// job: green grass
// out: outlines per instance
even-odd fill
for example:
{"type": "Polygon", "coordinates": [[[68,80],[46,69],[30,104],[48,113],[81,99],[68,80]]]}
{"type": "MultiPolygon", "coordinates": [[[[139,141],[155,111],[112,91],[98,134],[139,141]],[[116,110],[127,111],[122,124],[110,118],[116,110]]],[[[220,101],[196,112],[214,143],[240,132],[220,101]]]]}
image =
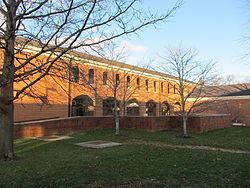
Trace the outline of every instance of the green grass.
{"type": "Polygon", "coordinates": [[[19,159],[11,162],[0,162],[0,187],[86,187],[96,185],[97,187],[101,185],[108,187],[127,184],[132,187],[142,185],[150,187],[226,187],[250,187],[250,154],[239,154],[197,150],[167,148],[129,143],[117,147],[102,149],[84,149],[74,145],[76,142],[98,139],[125,142],[135,139],[147,141],[158,141],[166,143],[188,145],[203,145],[220,147],[233,149],[250,150],[249,146],[250,142],[250,128],[231,128],[211,132],[199,135],[192,135],[192,138],[187,139],[183,139],[176,133],[163,132],[153,133],[149,133],[142,131],[122,130],[120,136],[114,136],[114,130],[104,130],[86,133],[75,134],[73,139],[53,142],[50,143],[36,140],[22,139],[16,140],[15,147],[19,159]]]}

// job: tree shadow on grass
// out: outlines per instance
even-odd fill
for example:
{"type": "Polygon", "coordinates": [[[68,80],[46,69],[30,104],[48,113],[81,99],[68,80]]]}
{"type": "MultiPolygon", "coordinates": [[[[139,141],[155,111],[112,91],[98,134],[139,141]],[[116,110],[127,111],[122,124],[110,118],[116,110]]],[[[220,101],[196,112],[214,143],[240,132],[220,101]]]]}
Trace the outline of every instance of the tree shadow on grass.
{"type": "Polygon", "coordinates": [[[49,143],[44,141],[31,139],[26,139],[21,142],[19,142],[15,143],[15,152],[18,156],[18,154],[22,154],[38,148],[47,144],[49,143]]]}

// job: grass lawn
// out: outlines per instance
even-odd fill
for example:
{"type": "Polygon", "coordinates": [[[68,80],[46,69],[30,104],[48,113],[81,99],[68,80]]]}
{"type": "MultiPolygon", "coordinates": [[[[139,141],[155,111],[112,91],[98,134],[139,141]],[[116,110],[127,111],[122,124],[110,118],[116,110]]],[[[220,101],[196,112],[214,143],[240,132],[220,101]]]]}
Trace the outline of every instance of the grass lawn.
{"type": "Polygon", "coordinates": [[[114,130],[103,130],[86,133],[74,134],[72,139],[50,142],[26,139],[19,139],[15,141],[16,152],[19,157],[18,160],[10,162],[0,162],[0,187],[109,187],[115,187],[119,186],[124,187],[250,187],[250,154],[244,154],[230,153],[215,151],[194,150],[188,149],[178,149],[140,144],[133,141],[161,142],[163,143],[183,145],[202,145],[232,149],[250,151],[250,128],[229,128],[198,135],[192,135],[192,138],[186,139],[179,137],[179,134],[166,132],[150,133],[142,131],[121,130],[121,136],[114,136],[114,130]],[[124,145],[111,148],[101,149],[84,149],[73,144],[90,140],[106,140],[122,142],[124,145]]]}

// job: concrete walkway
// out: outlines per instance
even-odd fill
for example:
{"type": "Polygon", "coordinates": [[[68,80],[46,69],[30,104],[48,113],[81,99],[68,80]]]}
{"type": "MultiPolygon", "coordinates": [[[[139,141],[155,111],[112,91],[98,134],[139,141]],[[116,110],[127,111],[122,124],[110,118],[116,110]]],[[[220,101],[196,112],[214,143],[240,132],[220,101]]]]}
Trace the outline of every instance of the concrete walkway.
{"type": "Polygon", "coordinates": [[[205,146],[201,146],[183,145],[179,145],[169,144],[161,142],[151,141],[136,140],[132,140],[128,142],[126,142],[132,144],[145,145],[161,147],[177,148],[184,149],[195,149],[199,150],[216,151],[232,153],[245,154],[250,154],[250,151],[237,150],[231,149],[218,148],[214,147],[205,146]]]}

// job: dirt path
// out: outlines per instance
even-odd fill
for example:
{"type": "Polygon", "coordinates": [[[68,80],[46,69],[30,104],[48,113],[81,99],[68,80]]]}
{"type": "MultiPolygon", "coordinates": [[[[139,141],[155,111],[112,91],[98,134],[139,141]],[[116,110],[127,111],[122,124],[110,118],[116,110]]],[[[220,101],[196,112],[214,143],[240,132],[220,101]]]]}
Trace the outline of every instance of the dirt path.
{"type": "Polygon", "coordinates": [[[150,141],[134,140],[130,140],[132,141],[126,142],[132,144],[145,145],[161,147],[177,148],[186,149],[195,149],[199,150],[216,151],[232,153],[245,154],[250,154],[250,151],[237,150],[231,149],[218,148],[214,147],[205,146],[201,146],[183,145],[179,145],[169,144],[161,142],[153,141],[154,142],[150,141]]]}

